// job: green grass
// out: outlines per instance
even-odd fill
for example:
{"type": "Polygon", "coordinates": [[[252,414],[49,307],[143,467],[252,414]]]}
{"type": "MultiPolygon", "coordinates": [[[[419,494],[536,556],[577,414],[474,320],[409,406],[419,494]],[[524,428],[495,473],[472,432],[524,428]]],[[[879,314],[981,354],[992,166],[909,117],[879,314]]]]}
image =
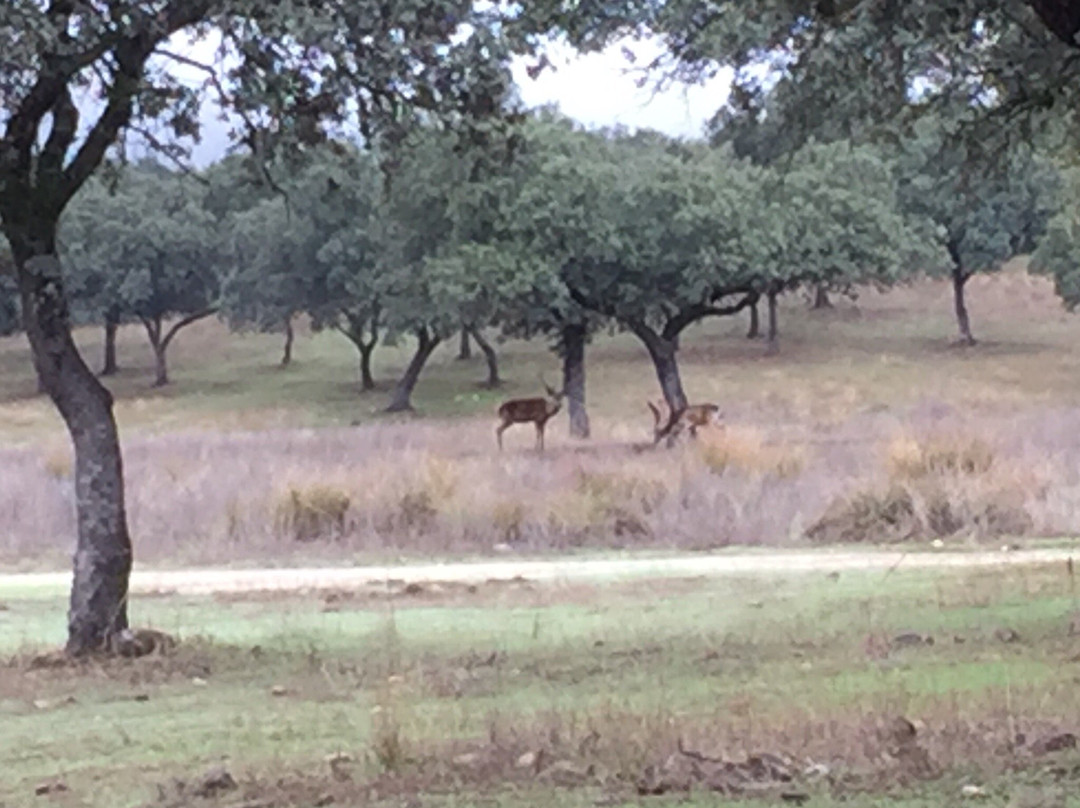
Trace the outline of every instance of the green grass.
{"type": "MultiPolygon", "coordinates": [[[[757,580],[675,580],[564,587],[482,586],[479,590],[329,601],[313,597],[226,599],[139,597],[131,605],[135,620],[177,634],[186,640],[172,655],[70,669],[34,669],[30,641],[59,642],[65,604],[60,600],[10,598],[0,616],[0,654],[18,654],[0,675],[0,760],[5,761],[0,804],[21,805],[37,783],[58,777],[68,785],[71,806],[142,805],[174,777],[191,778],[222,760],[249,792],[267,793],[283,778],[297,788],[358,796],[361,781],[436,795],[431,804],[575,804],[600,790],[620,802],[634,797],[626,777],[672,754],[676,735],[734,758],[760,750],[819,756],[826,748],[855,768],[868,765],[857,750],[862,724],[899,713],[927,724],[928,742],[948,766],[942,780],[919,788],[956,789],[965,772],[1008,785],[999,761],[980,747],[953,752],[946,734],[980,722],[1000,734],[1006,722],[1037,726],[1075,714],[1073,645],[1067,633],[1072,602],[1063,568],[1039,568],[961,575],[911,572],[788,577],[764,591],[757,580]],[[456,774],[453,759],[462,749],[547,748],[557,758],[570,758],[591,729],[602,737],[594,758],[612,773],[603,789],[590,782],[567,794],[523,778],[513,766],[474,777],[456,774]],[[889,638],[907,630],[934,635],[936,643],[876,657],[865,651],[867,636],[889,638]],[[325,757],[344,750],[354,758],[352,786],[330,778],[325,757]],[[388,773],[375,751],[390,729],[399,742],[401,758],[388,773]],[[993,636],[999,625],[1017,630],[1022,642],[1006,645],[993,636]],[[454,782],[458,797],[437,796],[454,782]]],[[[903,805],[932,804],[908,787],[903,805]]]]}

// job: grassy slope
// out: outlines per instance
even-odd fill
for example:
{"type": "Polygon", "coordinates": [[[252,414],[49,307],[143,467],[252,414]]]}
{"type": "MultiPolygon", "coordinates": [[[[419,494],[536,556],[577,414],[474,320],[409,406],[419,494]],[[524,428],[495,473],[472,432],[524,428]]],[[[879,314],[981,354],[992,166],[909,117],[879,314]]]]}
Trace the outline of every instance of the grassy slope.
{"type": "MultiPolygon", "coordinates": [[[[724,320],[700,325],[688,335],[681,354],[686,386],[693,400],[718,400],[726,406],[767,405],[825,419],[863,408],[931,400],[982,407],[1080,402],[1080,320],[1063,312],[1047,283],[1013,271],[999,277],[971,281],[970,300],[976,333],[985,341],[974,351],[950,347],[954,331],[946,284],[928,283],[882,295],[866,291],[856,306],[839,300],[835,311],[808,312],[803,301],[791,301],[782,316],[783,350],[778,358],[764,358],[761,344],[742,339],[745,321],[724,320]]],[[[220,428],[351,423],[373,418],[385,403],[387,390],[366,396],[356,394],[356,353],[341,336],[331,333],[299,338],[292,369],[277,369],[282,339],[276,335],[229,336],[216,322],[201,323],[182,333],[171,350],[172,386],[160,391],[151,390],[151,357],[139,326],[123,328],[120,343],[121,376],[109,383],[117,395],[121,426],[165,431],[188,427],[220,428]]],[[[469,363],[455,362],[456,339],[439,349],[414,398],[423,415],[437,416],[483,415],[486,419],[504,394],[534,394],[540,370],[557,379],[558,361],[541,342],[505,344],[501,349],[507,388],[498,392],[481,391],[475,383],[484,376],[480,356],[469,363]]],[[[642,399],[659,395],[644,351],[631,336],[601,337],[589,352],[589,400],[594,416],[648,422],[642,399]]],[[[59,429],[59,422],[45,402],[33,397],[34,385],[23,337],[0,338],[0,434],[10,440],[31,440],[59,429]]],[[[408,346],[378,349],[374,368],[386,388],[407,361],[408,346]]],[[[92,363],[99,361],[101,335],[97,329],[80,330],[77,339],[92,363]]]]}
{"type": "MultiPolygon", "coordinates": [[[[482,586],[475,592],[447,587],[373,598],[142,599],[135,605],[150,623],[190,638],[173,656],[77,670],[34,670],[25,638],[55,639],[64,603],[12,600],[0,614],[0,653],[22,652],[0,672],[0,762],[0,804],[27,805],[34,786],[58,777],[70,788],[54,805],[105,806],[142,805],[174,777],[191,778],[223,760],[251,798],[274,796],[281,805],[309,805],[328,792],[341,804],[358,804],[375,777],[387,793],[454,790],[423,804],[577,805],[606,794],[617,803],[632,798],[634,778],[672,753],[680,737],[690,746],[737,759],[753,751],[785,753],[866,774],[886,766],[866,750],[875,722],[903,714],[920,725],[920,737],[943,772],[940,780],[909,784],[895,795],[910,805],[950,803],[968,777],[1007,797],[1025,776],[999,780],[1010,759],[998,747],[1014,731],[1028,732],[1030,741],[1060,728],[1074,729],[1077,707],[1068,616],[1075,603],[1065,569],[1043,568],[956,577],[908,572],[786,578],[765,594],[754,580],[639,582],[602,587],[482,586]],[[521,752],[538,750],[576,766],[592,765],[600,772],[566,793],[512,765],[521,752]],[[902,630],[932,634],[935,645],[883,653],[879,646],[902,630]],[[457,756],[492,753],[507,752],[509,762],[478,771],[457,756]],[[332,778],[325,758],[341,751],[351,756],[349,783],[332,778]],[[1018,631],[1021,641],[1005,645],[993,635],[1003,625],[1018,631]]],[[[1043,757],[1030,776],[1040,788],[1052,780],[1043,757]]],[[[874,805],[874,798],[841,788],[846,804],[874,805]]],[[[811,788],[819,805],[832,804],[826,792],[811,788]]]]}

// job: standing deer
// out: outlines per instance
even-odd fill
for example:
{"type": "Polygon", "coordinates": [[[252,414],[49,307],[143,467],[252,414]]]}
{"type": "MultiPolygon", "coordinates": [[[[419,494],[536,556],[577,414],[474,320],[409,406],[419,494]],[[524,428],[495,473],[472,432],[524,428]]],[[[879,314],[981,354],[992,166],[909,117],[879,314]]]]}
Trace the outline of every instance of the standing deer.
{"type": "Polygon", "coordinates": [[[662,439],[666,438],[668,447],[672,446],[676,438],[684,429],[689,431],[691,437],[697,438],[697,428],[707,426],[714,423],[720,416],[719,407],[711,403],[689,405],[680,410],[672,410],[665,424],[662,418],[660,408],[649,400],[647,404],[654,417],[654,445],[658,444],[662,439]]]}
{"type": "Polygon", "coordinates": [[[509,426],[518,423],[534,423],[537,431],[537,449],[542,452],[544,448],[544,430],[547,421],[559,412],[566,390],[556,392],[541,376],[540,379],[547,393],[547,397],[542,397],[507,400],[499,406],[498,413],[501,422],[496,431],[499,450],[503,449],[502,434],[509,426]]]}

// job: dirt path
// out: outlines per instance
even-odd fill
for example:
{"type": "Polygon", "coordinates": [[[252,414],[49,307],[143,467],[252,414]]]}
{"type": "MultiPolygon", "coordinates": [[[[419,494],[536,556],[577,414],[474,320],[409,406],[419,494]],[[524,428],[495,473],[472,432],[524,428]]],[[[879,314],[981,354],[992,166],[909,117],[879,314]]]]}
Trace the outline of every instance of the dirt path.
{"type": "MultiPolygon", "coordinates": [[[[508,560],[419,565],[336,568],[251,569],[212,569],[167,571],[135,570],[130,586],[133,593],[207,594],[264,591],[299,591],[345,589],[386,582],[477,582],[523,578],[534,581],[605,580],[631,577],[763,575],[860,570],[970,568],[1062,562],[1080,553],[1080,548],[980,552],[812,551],[794,552],[786,551],[628,559],[594,559],[508,560]]],[[[68,573],[0,574],[0,595],[13,591],[65,589],[71,581],[68,573]]]]}

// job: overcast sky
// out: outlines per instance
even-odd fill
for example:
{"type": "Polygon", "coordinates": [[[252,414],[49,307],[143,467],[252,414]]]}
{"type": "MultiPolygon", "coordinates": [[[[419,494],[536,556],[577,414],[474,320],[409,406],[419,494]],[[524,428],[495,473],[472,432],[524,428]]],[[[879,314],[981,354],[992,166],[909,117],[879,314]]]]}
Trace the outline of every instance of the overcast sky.
{"type": "MultiPolygon", "coordinates": [[[[525,71],[526,62],[515,63],[513,71],[524,102],[531,107],[554,103],[566,114],[588,126],[604,126],[620,124],[633,128],[651,128],[676,136],[692,137],[701,135],[704,124],[726,100],[731,74],[723,74],[701,85],[677,85],[659,94],[648,88],[637,88],[634,75],[627,73],[631,65],[623,54],[623,46],[635,51],[637,65],[643,65],[656,54],[658,46],[645,42],[627,42],[615,44],[604,52],[581,56],[568,47],[551,46],[548,53],[554,69],[548,68],[535,80],[529,78],[525,71]]],[[[203,117],[203,141],[194,151],[195,164],[204,165],[221,157],[228,142],[226,125],[217,121],[215,112],[207,108],[203,117]]]]}

